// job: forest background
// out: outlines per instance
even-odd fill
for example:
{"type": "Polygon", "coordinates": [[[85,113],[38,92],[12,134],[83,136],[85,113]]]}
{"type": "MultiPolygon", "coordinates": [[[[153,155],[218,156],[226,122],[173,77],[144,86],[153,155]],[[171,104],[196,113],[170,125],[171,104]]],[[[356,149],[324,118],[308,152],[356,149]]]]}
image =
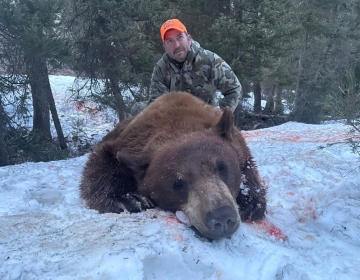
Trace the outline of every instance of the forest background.
{"type": "MultiPolygon", "coordinates": [[[[72,88],[73,98],[81,102],[91,100],[115,110],[120,122],[128,116],[134,103],[147,100],[152,68],[164,52],[158,29],[164,21],[170,18],[178,18],[185,24],[192,37],[204,47],[218,54],[230,65],[242,84],[244,99],[252,92],[254,99],[251,116],[266,120],[284,116],[288,120],[315,124],[330,119],[343,120],[355,130],[360,131],[360,2],[354,0],[176,0],[1,0],[0,5],[0,166],[32,160],[37,161],[55,160],[80,154],[68,149],[69,140],[63,134],[49,80],[49,75],[66,73],[77,77],[72,88]],[[21,125],[23,119],[32,119],[32,128],[21,125]],[[50,135],[51,118],[56,129],[57,135],[50,135]],[[261,100],[266,100],[266,107],[261,107],[261,100]],[[86,87],[86,94],[80,94],[86,87]]],[[[236,124],[242,129],[246,108],[240,104],[235,112],[236,124]]],[[[359,143],[349,139],[349,145],[360,155],[359,143]]]]}

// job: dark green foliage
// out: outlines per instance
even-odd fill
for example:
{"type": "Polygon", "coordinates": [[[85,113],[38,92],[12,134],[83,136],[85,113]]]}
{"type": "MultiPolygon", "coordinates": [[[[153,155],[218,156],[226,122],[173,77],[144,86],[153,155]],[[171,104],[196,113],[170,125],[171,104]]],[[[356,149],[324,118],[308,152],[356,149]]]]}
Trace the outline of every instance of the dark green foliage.
{"type": "Polygon", "coordinates": [[[345,120],[347,124],[351,126],[356,131],[360,132],[360,76],[358,71],[358,67],[347,72],[343,80],[343,83],[338,87],[336,91],[332,92],[327,95],[323,106],[327,116],[331,116],[332,119],[341,120],[345,120]]]}
{"type": "MultiPolygon", "coordinates": [[[[345,123],[351,127],[350,132],[355,132],[360,133],[360,74],[359,67],[355,67],[355,68],[347,72],[346,76],[344,77],[342,85],[334,92],[329,93],[326,97],[323,106],[326,115],[332,119],[345,121],[345,123]]],[[[346,143],[351,147],[352,151],[360,156],[360,143],[359,139],[349,138],[346,143]]]]}
{"type": "Polygon", "coordinates": [[[28,161],[48,161],[61,159],[65,159],[69,154],[69,150],[60,150],[57,142],[42,136],[44,135],[34,132],[30,132],[28,128],[23,127],[23,123],[27,123],[31,116],[29,110],[31,102],[29,99],[29,93],[25,83],[20,80],[14,80],[15,77],[0,77],[0,92],[1,90],[0,103],[0,166],[20,163],[28,161]],[[5,106],[13,108],[13,111],[4,111],[5,106]]]}
{"type": "Polygon", "coordinates": [[[18,125],[15,120],[24,120],[31,116],[28,109],[29,105],[28,101],[28,91],[21,91],[24,87],[24,83],[22,80],[18,80],[16,76],[0,76],[0,93],[1,91],[0,100],[0,166],[7,165],[11,163],[10,157],[12,156],[10,151],[8,149],[9,140],[17,133],[18,125]],[[6,112],[4,108],[7,106],[10,106],[16,110],[10,112],[6,112]]]}
{"type": "Polygon", "coordinates": [[[60,146],[65,150],[66,144],[62,132],[50,86],[48,75],[48,65],[57,66],[63,64],[70,53],[68,41],[63,28],[62,13],[64,8],[65,0],[5,0],[0,2],[0,70],[2,75],[0,79],[3,106],[10,104],[15,110],[5,114],[8,120],[3,128],[4,132],[6,145],[13,145],[12,139],[16,139],[17,132],[22,130],[18,123],[26,120],[31,104],[33,122],[32,133],[41,135],[52,144],[50,129],[50,110],[58,135],[60,146]],[[9,134],[10,127],[14,131],[9,134]],[[32,100],[28,100],[30,95],[32,100]]]}
{"type": "Polygon", "coordinates": [[[64,34],[60,34],[61,26],[61,14],[63,10],[65,0],[2,0],[0,6],[0,34],[6,38],[6,44],[19,45],[24,53],[29,53],[37,52],[50,59],[50,62],[62,59],[69,54],[68,43],[64,34]]]}
{"type": "Polygon", "coordinates": [[[96,84],[98,79],[105,81],[101,88],[90,88],[91,93],[97,95],[111,95],[116,97],[105,97],[106,100],[112,99],[112,103],[116,101],[116,108],[120,117],[130,110],[124,92],[132,89],[133,98],[139,101],[147,97],[133,88],[141,89],[144,85],[148,86],[155,61],[154,57],[153,30],[153,19],[149,13],[145,12],[156,8],[156,2],[132,1],[107,1],[93,0],[91,1],[73,1],[74,12],[72,24],[74,41],[74,55],[76,59],[76,65],[79,75],[85,76],[92,80],[91,84],[96,84]]]}
{"type": "MultiPolygon", "coordinates": [[[[18,129],[20,134],[11,138],[20,145],[21,141],[29,132],[23,132],[14,120],[29,117],[29,96],[33,95],[37,84],[33,82],[30,92],[29,84],[31,78],[40,79],[36,65],[55,67],[64,66],[74,71],[83,79],[87,79],[88,96],[80,98],[90,98],[117,111],[120,120],[127,116],[134,101],[146,100],[153,66],[164,51],[159,32],[160,25],[169,18],[179,18],[186,26],[190,34],[205,48],[215,52],[228,62],[242,83],[245,97],[249,92],[255,92],[254,111],[283,114],[280,99],[287,99],[292,120],[310,123],[317,123],[330,116],[344,119],[357,130],[358,126],[356,115],[358,90],[351,86],[349,76],[343,76],[350,69],[354,69],[353,76],[355,80],[360,62],[360,2],[352,0],[274,0],[152,0],[1,0],[0,5],[0,88],[2,107],[12,102],[16,110],[2,114],[1,118],[3,125],[0,129],[6,137],[18,129]],[[261,99],[267,99],[269,104],[261,109],[261,99]]],[[[47,69],[42,69],[42,78],[47,69]]],[[[74,87],[75,91],[83,89],[74,87]]]]}
{"type": "Polygon", "coordinates": [[[294,109],[292,113],[294,120],[311,123],[317,123],[321,121],[322,110],[322,106],[325,96],[330,92],[337,88],[345,71],[359,63],[359,14],[355,12],[359,3],[355,1],[336,0],[338,1],[323,0],[317,1],[299,2],[299,8],[296,12],[301,30],[301,36],[295,39],[298,45],[298,56],[295,57],[298,64],[291,69],[295,78],[296,76],[295,91],[296,96],[294,109]]]}
{"type": "Polygon", "coordinates": [[[59,149],[58,145],[59,144],[55,142],[43,137],[43,135],[35,132],[29,132],[25,129],[19,128],[6,139],[6,143],[8,148],[9,164],[13,164],[31,161],[38,162],[42,161],[46,162],[49,161],[65,159],[69,157],[69,152],[67,149],[63,150],[59,149]]]}
{"type": "MultiPolygon", "coordinates": [[[[106,1],[94,0],[85,2],[75,1],[82,4],[77,14],[86,14],[92,25],[85,24],[81,32],[90,32],[83,37],[91,48],[86,48],[81,53],[83,58],[87,57],[88,68],[87,75],[106,78],[106,89],[99,94],[123,92],[135,85],[141,85],[146,89],[151,73],[152,67],[163,51],[159,34],[159,27],[168,18],[178,18],[184,22],[189,32],[202,46],[215,52],[227,61],[240,79],[244,89],[244,96],[250,91],[255,91],[255,111],[261,111],[260,99],[269,94],[269,89],[274,87],[283,89],[279,94],[279,98],[286,93],[289,100],[296,102],[290,105],[294,110],[292,116],[294,120],[317,124],[321,119],[322,108],[320,104],[327,92],[333,88],[340,79],[339,72],[358,60],[359,46],[359,32],[356,28],[359,24],[359,4],[355,1],[338,0],[334,1],[325,0],[319,1],[276,0],[246,1],[190,0],[170,1],[160,0],[149,2],[141,0],[131,1],[106,1]],[[138,47],[134,49],[132,60],[124,47],[129,45],[138,47]],[[123,44],[120,49],[115,43],[121,40],[123,44]]],[[[146,99],[146,91],[132,91],[136,101],[146,99]]],[[[123,106],[128,110],[129,106],[125,100],[123,106]]]]}

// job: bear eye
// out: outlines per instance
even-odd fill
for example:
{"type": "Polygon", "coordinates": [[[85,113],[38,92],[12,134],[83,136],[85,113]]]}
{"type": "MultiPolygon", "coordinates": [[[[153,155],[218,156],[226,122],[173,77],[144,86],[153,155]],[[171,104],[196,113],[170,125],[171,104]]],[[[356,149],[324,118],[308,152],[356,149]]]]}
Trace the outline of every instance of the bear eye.
{"type": "Polygon", "coordinates": [[[177,190],[179,190],[183,188],[185,184],[183,180],[178,178],[174,181],[173,186],[173,188],[177,190]]]}
{"type": "Polygon", "coordinates": [[[221,173],[225,172],[227,170],[227,166],[226,165],[223,161],[219,161],[218,163],[217,161],[217,170],[221,173]]]}
{"type": "Polygon", "coordinates": [[[222,180],[226,183],[228,180],[228,167],[226,163],[222,161],[220,161],[216,163],[216,168],[219,175],[222,180]]]}

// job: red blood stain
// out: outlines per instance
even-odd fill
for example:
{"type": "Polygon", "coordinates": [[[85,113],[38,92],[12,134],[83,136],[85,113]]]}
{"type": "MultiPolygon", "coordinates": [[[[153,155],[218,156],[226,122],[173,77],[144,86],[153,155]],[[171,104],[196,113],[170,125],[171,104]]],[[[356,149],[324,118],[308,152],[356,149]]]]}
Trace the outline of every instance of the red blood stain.
{"type": "Polygon", "coordinates": [[[270,235],[275,236],[276,240],[282,239],[283,235],[282,231],[280,229],[273,225],[270,225],[269,229],[268,227],[268,232],[270,235]]]}
{"type": "Polygon", "coordinates": [[[177,216],[172,215],[171,216],[165,217],[165,220],[167,225],[171,225],[178,224],[179,222],[176,217],[177,216]]]}
{"type": "Polygon", "coordinates": [[[271,235],[269,236],[274,236],[277,241],[281,240],[283,241],[287,241],[288,239],[288,237],[283,233],[281,229],[280,229],[276,226],[267,220],[261,220],[263,221],[253,222],[250,224],[256,228],[254,229],[256,229],[262,232],[271,235]]]}
{"type": "Polygon", "coordinates": [[[173,235],[173,239],[176,241],[181,242],[185,241],[184,240],[183,234],[182,236],[179,232],[178,234],[173,235]]]}
{"type": "Polygon", "coordinates": [[[293,136],[291,137],[287,137],[281,138],[282,141],[287,142],[301,142],[303,139],[300,138],[300,136],[293,136]]]}
{"type": "Polygon", "coordinates": [[[313,197],[307,198],[304,195],[299,198],[303,201],[299,201],[292,209],[299,216],[297,220],[300,222],[305,222],[310,219],[315,220],[317,219],[316,209],[317,209],[316,205],[316,201],[313,197]]]}
{"type": "Polygon", "coordinates": [[[83,101],[75,101],[75,106],[76,110],[82,110],[85,106],[85,102],[83,101]]]}
{"type": "Polygon", "coordinates": [[[303,142],[326,143],[331,143],[345,141],[350,138],[356,139],[360,139],[359,135],[355,133],[350,134],[343,132],[338,132],[327,135],[324,135],[312,130],[296,131],[289,131],[285,133],[284,132],[261,130],[256,131],[242,131],[242,135],[249,141],[256,141],[256,139],[262,139],[268,142],[270,138],[272,142],[303,142]]]}
{"type": "Polygon", "coordinates": [[[94,104],[90,102],[80,101],[74,101],[75,107],[76,110],[80,111],[84,111],[94,115],[99,111],[98,107],[94,104]]]}

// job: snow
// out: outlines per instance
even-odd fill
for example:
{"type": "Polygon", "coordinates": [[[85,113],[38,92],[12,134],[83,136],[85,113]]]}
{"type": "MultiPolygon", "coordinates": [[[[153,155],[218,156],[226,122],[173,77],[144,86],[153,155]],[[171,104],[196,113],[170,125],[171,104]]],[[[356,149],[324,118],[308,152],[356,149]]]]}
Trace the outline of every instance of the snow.
{"type": "MultiPolygon", "coordinates": [[[[237,232],[230,238],[211,242],[199,237],[185,224],[178,221],[174,213],[153,209],[141,213],[99,214],[95,210],[86,209],[79,196],[78,186],[81,172],[88,155],[61,161],[19,164],[0,168],[0,279],[213,279],[231,280],[236,279],[360,279],[360,158],[351,152],[347,145],[339,144],[320,149],[320,146],[343,141],[348,138],[349,127],[339,123],[312,125],[291,122],[275,127],[252,131],[243,131],[244,135],[257,163],[261,177],[268,188],[268,206],[267,221],[257,224],[242,224],[237,232]]],[[[101,111],[91,112],[85,108],[78,108],[69,98],[67,90],[74,78],[68,77],[52,76],[51,80],[65,136],[74,133],[70,122],[75,118],[82,118],[82,130],[97,142],[114,124],[110,113],[101,111]]]]}

